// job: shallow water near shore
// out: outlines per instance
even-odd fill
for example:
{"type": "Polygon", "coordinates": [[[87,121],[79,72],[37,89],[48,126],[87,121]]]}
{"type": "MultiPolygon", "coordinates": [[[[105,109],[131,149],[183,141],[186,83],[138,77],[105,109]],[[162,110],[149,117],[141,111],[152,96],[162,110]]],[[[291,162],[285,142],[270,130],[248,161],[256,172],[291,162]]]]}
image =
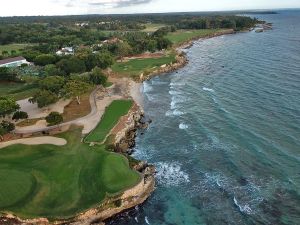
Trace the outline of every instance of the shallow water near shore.
{"type": "Polygon", "coordinates": [[[153,163],[157,169],[157,189],[145,204],[109,223],[121,225],[149,224],[154,225],[194,225],[209,224],[213,225],[238,224],[284,224],[295,225],[300,224],[300,25],[300,11],[283,11],[275,15],[256,15],[261,19],[274,23],[274,30],[261,33],[250,32],[224,36],[196,42],[192,48],[187,50],[189,64],[179,71],[154,78],[143,85],[144,109],[147,115],[153,122],[145,133],[138,136],[134,157],[153,163]]]}

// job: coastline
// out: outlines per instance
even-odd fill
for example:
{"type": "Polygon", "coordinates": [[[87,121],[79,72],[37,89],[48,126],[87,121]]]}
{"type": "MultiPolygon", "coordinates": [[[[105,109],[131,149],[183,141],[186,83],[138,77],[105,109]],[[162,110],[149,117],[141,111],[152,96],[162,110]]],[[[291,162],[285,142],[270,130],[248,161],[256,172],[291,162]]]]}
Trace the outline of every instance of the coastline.
{"type": "Polygon", "coordinates": [[[176,63],[172,63],[169,65],[164,66],[166,67],[160,67],[159,69],[155,70],[145,76],[143,73],[140,76],[140,82],[142,83],[143,81],[151,79],[152,77],[161,75],[166,73],[170,73],[182,68],[188,63],[188,57],[187,59],[186,54],[183,50],[183,49],[187,49],[193,46],[195,41],[205,40],[208,39],[216,37],[225,35],[234,34],[237,32],[232,29],[227,29],[229,30],[223,30],[223,31],[208,35],[204,37],[196,37],[182,43],[173,46],[173,50],[175,51],[176,55],[176,63]]]}
{"type": "MultiPolygon", "coordinates": [[[[145,162],[141,161],[132,168],[141,174],[141,181],[136,185],[128,189],[121,194],[117,195],[106,200],[97,206],[80,213],[71,218],[63,220],[50,221],[45,218],[26,219],[24,220],[12,214],[0,215],[0,224],[5,221],[7,224],[32,224],[36,225],[57,224],[71,224],[75,225],[84,224],[104,224],[103,221],[111,218],[127,210],[142,204],[149,198],[155,189],[155,169],[153,165],[149,165],[145,162]],[[116,205],[121,202],[120,206],[116,205]]],[[[229,34],[234,34],[235,30],[229,30],[217,33],[204,37],[197,37],[173,47],[176,53],[176,63],[171,64],[154,71],[147,75],[141,74],[139,83],[134,82],[129,85],[129,94],[135,103],[136,109],[132,110],[127,114],[128,120],[123,124],[123,129],[116,133],[116,137],[113,144],[116,152],[123,153],[130,155],[130,148],[134,146],[135,139],[137,130],[145,128],[147,125],[142,121],[144,113],[142,107],[142,98],[138,94],[139,86],[146,80],[148,80],[155,76],[173,72],[185,66],[188,62],[186,55],[182,50],[192,47],[195,41],[202,40],[229,34]]],[[[117,125],[120,123],[120,120],[117,125]]]]}

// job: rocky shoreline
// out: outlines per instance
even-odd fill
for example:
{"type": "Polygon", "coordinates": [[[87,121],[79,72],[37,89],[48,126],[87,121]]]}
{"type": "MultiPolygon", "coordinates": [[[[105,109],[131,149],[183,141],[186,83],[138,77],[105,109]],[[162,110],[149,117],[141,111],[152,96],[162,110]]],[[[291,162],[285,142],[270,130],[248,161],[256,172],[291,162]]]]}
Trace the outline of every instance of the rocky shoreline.
{"type": "Polygon", "coordinates": [[[182,43],[173,47],[176,52],[176,62],[168,65],[164,65],[159,68],[160,69],[155,70],[148,74],[147,75],[143,74],[140,75],[140,82],[151,79],[152,77],[167,73],[173,72],[179,69],[184,67],[188,62],[188,60],[186,56],[186,54],[183,50],[183,49],[187,49],[193,46],[194,42],[199,40],[203,40],[207,39],[224,35],[233,34],[237,33],[232,29],[228,29],[221,32],[217,32],[213,34],[209,35],[205,37],[196,37],[188,41],[182,43]]]}

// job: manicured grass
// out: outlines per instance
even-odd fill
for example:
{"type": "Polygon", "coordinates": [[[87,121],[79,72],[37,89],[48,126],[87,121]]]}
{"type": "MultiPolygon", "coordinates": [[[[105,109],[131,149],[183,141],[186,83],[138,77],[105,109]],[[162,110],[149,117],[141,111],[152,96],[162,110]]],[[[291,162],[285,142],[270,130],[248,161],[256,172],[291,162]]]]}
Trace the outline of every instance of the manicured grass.
{"type": "Polygon", "coordinates": [[[0,169],[1,184],[0,195],[0,208],[7,207],[9,207],[16,204],[26,198],[32,192],[34,187],[35,187],[35,181],[33,176],[29,173],[12,169],[0,169]]]}
{"type": "Polygon", "coordinates": [[[85,138],[85,142],[93,142],[102,143],[105,139],[106,137],[109,133],[112,128],[116,125],[119,120],[121,116],[126,115],[131,107],[132,107],[133,103],[131,100],[115,100],[108,106],[100,122],[94,130],[85,138]]]}
{"type": "Polygon", "coordinates": [[[0,45],[0,56],[2,53],[2,51],[8,51],[10,54],[12,50],[14,50],[18,53],[19,51],[23,49],[27,46],[29,45],[27,44],[10,44],[6,45],[0,45]]]}
{"type": "Polygon", "coordinates": [[[175,32],[171,33],[170,33],[166,36],[173,44],[177,45],[188,41],[194,39],[192,38],[197,38],[206,37],[218,32],[224,31],[225,30],[215,29],[202,29],[200,30],[179,30],[175,32]]]}
{"type": "Polygon", "coordinates": [[[10,96],[16,99],[17,100],[19,100],[27,98],[32,97],[32,94],[37,90],[35,86],[31,84],[22,83],[6,82],[0,82],[0,96],[10,96]]]}
{"type": "Polygon", "coordinates": [[[133,77],[134,78],[138,77],[141,73],[146,72],[150,72],[165,64],[170,64],[171,62],[175,62],[175,56],[176,55],[172,54],[171,55],[159,58],[154,58],[138,59],[134,59],[124,62],[119,62],[115,63],[112,67],[113,72],[133,77]]]}
{"type": "Polygon", "coordinates": [[[77,128],[57,136],[67,139],[68,143],[66,146],[42,145],[35,146],[19,145],[15,145],[4,148],[0,150],[0,211],[5,212],[12,212],[19,216],[26,218],[39,217],[46,217],[50,219],[70,217],[77,213],[95,206],[102,202],[105,198],[105,196],[117,194],[134,185],[140,180],[140,175],[136,172],[130,169],[128,161],[124,156],[114,153],[105,151],[105,145],[99,145],[91,147],[87,144],[81,143],[81,129],[77,128]]]}
{"type": "Polygon", "coordinates": [[[147,23],[146,26],[146,28],[142,31],[147,32],[154,32],[161,28],[167,26],[164,24],[159,24],[151,23],[147,23]]]}

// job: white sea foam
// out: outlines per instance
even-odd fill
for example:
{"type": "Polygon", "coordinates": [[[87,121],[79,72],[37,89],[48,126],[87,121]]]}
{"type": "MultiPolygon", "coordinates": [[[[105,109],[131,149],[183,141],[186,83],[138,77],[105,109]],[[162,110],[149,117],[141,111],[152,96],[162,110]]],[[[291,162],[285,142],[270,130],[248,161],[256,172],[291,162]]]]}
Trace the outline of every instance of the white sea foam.
{"type": "Polygon", "coordinates": [[[146,82],[144,82],[143,85],[143,92],[146,93],[147,93],[153,90],[153,87],[149,84],[146,82]]]}
{"type": "Polygon", "coordinates": [[[234,201],[235,205],[239,208],[240,212],[248,214],[252,214],[252,210],[248,204],[243,205],[239,204],[236,198],[234,196],[234,201]]]}
{"type": "Polygon", "coordinates": [[[181,169],[181,164],[180,164],[176,162],[169,163],[163,162],[161,162],[156,164],[157,172],[156,176],[158,183],[163,185],[166,186],[177,186],[184,183],[188,183],[190,181],[189,179],[189,175],[181,169]]]}
{"type": "Polygon", "coordinates": [[[188,129],[188,125],[183,123],[180,123],[179,125],[179,129],[188,129]]]}
{"type": "Polygon", "coordinates": [[[170,104],[170,108],[173,110],[176,109],[177,105],[176,107],[176,102],[172,100],[170,104]]]}
{"type": "Polygon", "coordinates": [[[170,84],[171,87],[178,86],[184,86],[186,84],[182,83],[178,83],[172,82],[170,84]]]}
{"type": "Polygon", "coordinates": [[[171,95],[178,95],[182,93],[179,92],[174,90],[170,90],[169,93],[171,95]]]}
{"type": "Polygon", "coordinates": [[[149,159],[153,158],[153,154],[154,154],[156,149],[155,148],[155,147],[150,145],[146,147],[144,145],[141,149],[139,145],[138,144],[135,148],[132,156],[135,158],[140,159],[147,160],[151,160],[149,159]]]}
{"type": "Polygon", "coordinates": [[[165,113],[165,117],[166,116],[168,117],[173,116],[173,111],[169,110],[165,113]]]}
{"type": "Polygon", "coordinates": [[[173,115],[178,116],[183,115],[186,113],[177,109],[176,108],[173,112],[173,115]]]}
{"type": "Polygon", "coordinates": [[[149,221],[146,215],[145,220],[145,222],[150,225],[149,221]]]}
{"type": "Polygon", "coordinates": [[[162,81],[158,80],[154,80],[154,79],[150,82],[154,85],[158,85],[167,84],[167,82],[162,81]]]}
{"type": "Polygon", "coordinates": [[[206,181],[207,182],[214,185],[214,183],[215,185],[216,183],[219,188],[222,188],[226,187],[227,183],[226,179],[220,174],[216,173],[205,173],[206,181]]]}
{"type": "Polygon", "coordinates": [[[182,103],[188,100],[186,99],[188,98],[184,98],[186,97],[179,95],[175,95],[177,96],[172,96],[172,101],[175,103],[182,103]]]}
{"type": "Polygon", "coordinates": [[[172,112],[172,110],[168,110],[165,114],[165,116],[169,117],[180,116],[185,114],[186,113],[177,109],[173,110],[172,112]]]}
{"type": "Polygon", "coordinates": [[[153,102],[155,99],[153,95],[145,93],[145,95],[149,101],[153,102]]]}
{"type": "Polygon", "coordinates": [[[206,91],[210,92],[214,92],[214,90],[210,88],[203,87],[203,90],[206,91]]]}
{"type": "Polygon", "coordinates": [[[178,108],[178,104],[181,103],[183,103],[187,101],[188,99],[183,96],[182,96],[176,95],[178,96],[173,96],[170,104],[171,108],[171,109],[175,109],[178,108]]]}

